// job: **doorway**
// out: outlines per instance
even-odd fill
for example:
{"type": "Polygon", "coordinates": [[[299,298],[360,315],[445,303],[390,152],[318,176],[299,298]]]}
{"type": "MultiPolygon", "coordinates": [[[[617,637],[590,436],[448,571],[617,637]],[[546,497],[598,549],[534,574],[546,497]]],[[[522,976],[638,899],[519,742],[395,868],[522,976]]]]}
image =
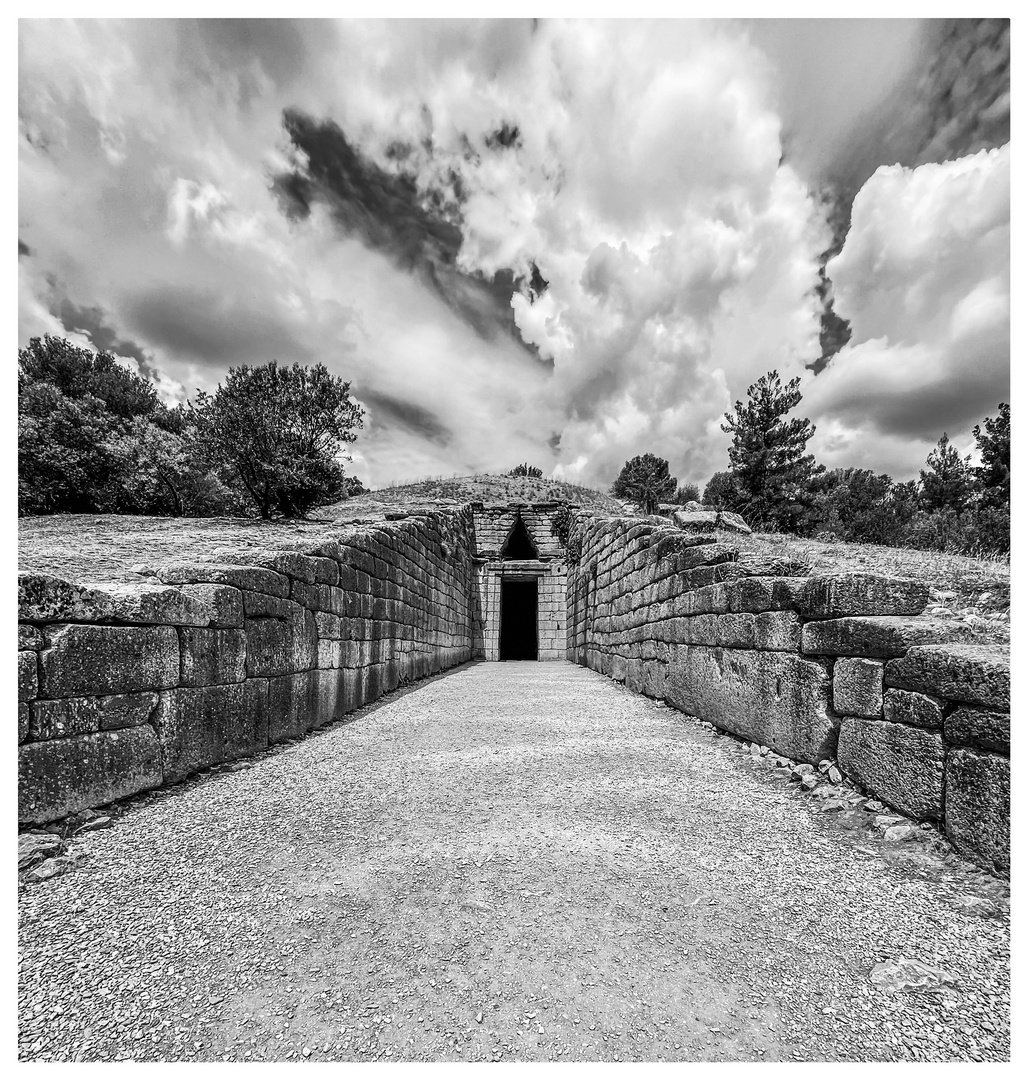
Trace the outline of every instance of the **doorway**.
{"type": "Polygon", "coordinates": [[[500,660],[538,660],[538,582],[535,578],[528,580],[501,580],[500,635],[500,660]]]}

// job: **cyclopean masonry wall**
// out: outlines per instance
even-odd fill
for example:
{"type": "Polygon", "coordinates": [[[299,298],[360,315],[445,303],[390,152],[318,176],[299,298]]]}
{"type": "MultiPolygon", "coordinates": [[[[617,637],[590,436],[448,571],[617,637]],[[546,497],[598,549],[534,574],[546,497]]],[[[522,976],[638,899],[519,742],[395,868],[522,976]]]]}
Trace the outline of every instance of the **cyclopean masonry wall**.
{"type": "Polygon", "coordinates": [[[469,509],[392,520],[373,527],[340,529],[336,538],[307,549],[240,555],[229,563],[193,563],[162,566],[154,584],[81,586],[48,575],[22,574],[19,584],[19,818],[22,823],[44,823],[180,779],[208,766],[253,754],[336,719],[400,685],[467,661],[472,653],[474,540],[469,509]]]}
{"type": "Polygon", "coordinates": [[[921,617],[929,596],[925,585],[871,574],[800,577],[777,575],[740,560],[735,549],[711,536],[694,536],[660,522],[580,514],[577,527],[582,554],[568,569],[568,656],[643,693],[798,761],[813,763],[836,756],[841,770],[874,796],[916,819],[942,822],[955,848],[990,869],[1009,870],[1009,658],[1001,649],[952,642],[953,625],[921,617]]]}

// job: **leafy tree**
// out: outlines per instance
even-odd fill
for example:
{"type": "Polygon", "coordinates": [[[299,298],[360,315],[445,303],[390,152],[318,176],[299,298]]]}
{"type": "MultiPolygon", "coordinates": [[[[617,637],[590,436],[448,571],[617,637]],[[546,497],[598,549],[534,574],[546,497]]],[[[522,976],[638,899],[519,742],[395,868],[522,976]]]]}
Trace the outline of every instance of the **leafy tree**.
{"type": "Polygon", "coordinates": [[[118,425],[99,399],[87,394],[76,400],[69,399],[51,384],[41,382],[20,385],[18,429],[19,469],[18,482],[19,512],[23,514],[105,512],[115,508],[110,492],[123,465],[116,449],[118,425]]]}
{"type": "Polygon", "coordinates": [[[732,471],[721,471],[715,473],[708,482],[704,490],[702,499],[703,505],[715,508],[735,511],[740,504],[740,497],[735,485],[732,471]]]}
{"type": "Polygon", "coordinates": [[[746,405],[737,400],[734,413],[726,413],[722,430],[733,435],[729,458],[735,486],[740,496],[740,509],[752,523],[765,527],[800,530],[812,519],[811,511],[815,504],[810,480],[824,469],[815,465],[813,455],[805,453],[806,444],[815,431],[814,425],[806,418],[784,419],[801,401],[798,376],[783,387],[777,371],[771,371],[748,388],[746,405]]]}
{"type": "Polygon", "coordinates": [[[1005,403],[999,403],[999,415],[995,418],[987,417],[984,421],[984,432],[979,424],[972,430],[981,458],[981,465],[974,470],[975,475],[983,488],[997,491],[1009,504],[1011,467],[1010,450],[1010,405],[1005,403]]]}
{"type": "Polygon", "coordinates": [[[846,541],[882,544],[892,543],[897,535],[899,525],[892,502],[893,482],[887,474],[874,474],[871,470],[850,468],[833,470],[823,475],[821,486],[824,490],[821,525],[846,541]]]}
{"type": "Polygon", "coordinates": [[[927,468],[920,471],[922,507],[929,512],[949,508],[959,517],[968,505],[974,484],[974,475],[969,464],[970,456],[961,458],[957,450],[949,441],[948,434],[944,432],[936,447],[927,457],[927,468]]]}
{"type": "Polygon", "coordinates": [[[151,382],[120,365],[112,355],[104,352],[96,353],[74,345],[66,340],[48,334],[42,339],[32,337],[27,348],[19,350],[19,384],[48,383],[66,397],[75,400],[90,396],[101,401],[109,412],[120,419],[129,420],[135,416],[152,415],[164,409],[151,382]]]}
{"type": "Polygon", "coordinates": [[[698,502],[700,499],[700,490],[697,484],[688,482],[679,486],[672,501],[676,504],[681,505],[691,502],[698,502]]]}
{"type": "Polygon", "coordinates": [[[508,477],[524,477],[541,478],[543,473],[540,468],[530,465],[526,462],[518,465],[507,473],[508,477]]]}
{"type": "Polygon", "coordinates": [[[612,495],[635,502],[647,515],[656,513],[661,502],[670,502],[676,492],[677,478],[669,474],[669,465],[667,461],[652,454],[647,453],[627,461],[611,488],[612,495]]]}
{"type": "Polygon", "coordinates": [[[265,520],[278,513],[288,517],[301,517],[314,507],[332,502],[346,494],[345,477],[337,457],[357,436],[354,429],[363,426],[363,409],[349,398],[349,383],[329,373],[325,365],[281,367],[275,361],[262,366],[232,368],[213,396],[200,391],[190,413],[195,430],[195,441],[209,465],[226,467],[265,520]]]}

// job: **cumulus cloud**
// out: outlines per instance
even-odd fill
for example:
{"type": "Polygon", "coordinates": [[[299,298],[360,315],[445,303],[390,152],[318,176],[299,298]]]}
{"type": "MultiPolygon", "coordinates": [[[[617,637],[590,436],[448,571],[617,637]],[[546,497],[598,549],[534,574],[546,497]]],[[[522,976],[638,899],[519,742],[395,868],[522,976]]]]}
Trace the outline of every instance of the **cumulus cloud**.
{"type": "Polygon", "coordinates": [[[835,285],[838,309],[850,320],[854,336],[807,389],[804,406],[823,418],[816,442],[820,459],[836,466],[889,457],[897,474],[912,475],[914,464],[945,430],[968,442],[970,428],[1009,396],[1010,146],[942,163],[924,164],[914,169],[883,167],[863,186],[854,203],[852,225],[841,253],[827,265],[835,285]],[[887,454],[878,440],[890,440],[887,454]]]}
{"type": "MultiPolygon", "coordinates": [[[[724,22],[346,21],[97,21],[61,23],[20,23],[20,335],[57,331],[124,344],[127,355],[158,370],[168,394],[213,388],[231,364],[320,360],[348,380],[369,414],[354,460],[366,482],[502,468],[523,459],[583,482],[608,484],[626,458],[648,450],[666,456],[679,477],[703,481],[726,461],[720,415],[767,369],[799,374],[819,355],[819,258],[833,238],[824,203],[791,144],[815,146],[831,115],[800,110],[784,82],[789,50],[750,25],[724,22]]],[[[894,224],[976,196],[971,180],[951,178],[958,188],[916,187],[885,228],[873,228],[874,216],[901,198],[902,182],[867,198],[867,218],[832,271],[840,312],[863,326],[850,349],[905,351],[909,384],[894,384],[903,408],[880,402],[881,426],[903,446],[913,428],[902,422],[922,366],[953,370],[938,358],[972,346],[1002,313],[1004,278],[984,273],[958,284],[931,277],[928,254],[897,255],[894,224]],[[897,296],[873,296],[872,267],[880,263],[926,283],[905,293],[917,327],[900,337],[897,296]]],[[[841,355],[824,382],[825,429],[842,447],[870,423],[841,355]]],[[[856,42],[857,55],[888,54],[874,69],[892,87],[915,49],[908,43],[881,50],[881,30],[856,42]]],[[[981,222],[970,221],[953,243],[968,245],[981,222]]],[[[914,424],[927,431],[927,410],[913,410],[914,424]]]]}

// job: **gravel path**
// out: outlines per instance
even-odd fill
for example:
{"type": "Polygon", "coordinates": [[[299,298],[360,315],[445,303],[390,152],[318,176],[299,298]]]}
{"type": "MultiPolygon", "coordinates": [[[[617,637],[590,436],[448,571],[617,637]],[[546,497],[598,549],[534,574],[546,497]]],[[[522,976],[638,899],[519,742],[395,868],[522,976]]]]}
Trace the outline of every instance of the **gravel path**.
{"type": "Polygon", "coordinates": [[[132,803],[108,831],[82,834],[73,845],[88,857],[79,871],[20,891],[21,1058],[60,1060],[891,1060],[1006,1059],[1008,1055],[1008,919],[959,911],[957,898],[987,890],[986,880],[924,857],[892,857],[773,776],[731,739],[714,737],[696,722],[573,664],[471,664],[366,708],[349,721],[267,754],[238,770],[209,774],[132,803]],[[934,992],[885,994],[868,980],[872,964],[902,955],[947,971],[956,984],[934,992]]]}

